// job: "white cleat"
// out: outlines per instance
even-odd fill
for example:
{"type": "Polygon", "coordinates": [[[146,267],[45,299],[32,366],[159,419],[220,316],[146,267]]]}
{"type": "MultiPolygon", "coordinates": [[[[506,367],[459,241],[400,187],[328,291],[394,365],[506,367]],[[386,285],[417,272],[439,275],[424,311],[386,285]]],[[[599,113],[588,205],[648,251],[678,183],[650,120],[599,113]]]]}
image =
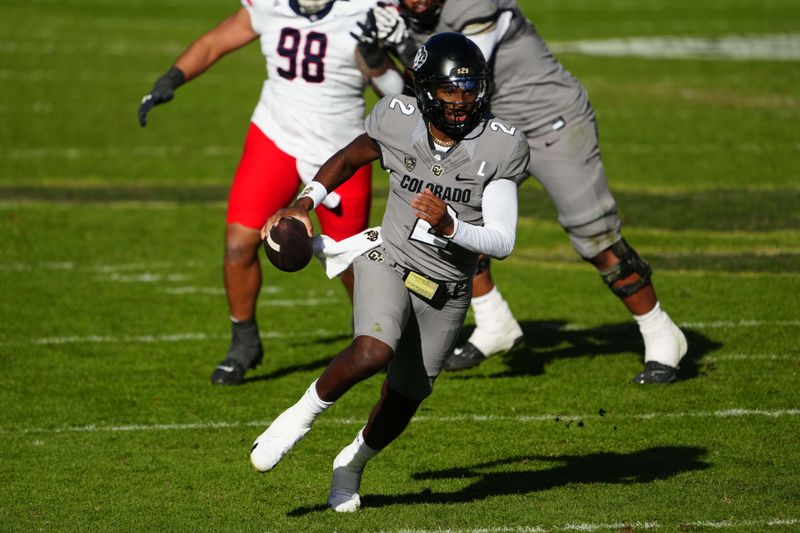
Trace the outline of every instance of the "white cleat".
{"type": "Polygon", "coordinates": [[[305,425],[298,421],[298,417],[291,407],[283,413],[255,440],[250,453],[250,461],[256,469],[262,472],[266,472],[274,468],[286,453],[290,451],[296,443],[300,441],[311,428],[310,424],[305,425]]]}
{"type": "Polygon", "coordinates": [[[333,477],[328,499],[329,506],[336,512],[354,512],[358,510],[361,504],[359,491],[363,468],[355,468],[349,465],[353,452],[349,445],[338,454],[333,464],[333,477]]]}

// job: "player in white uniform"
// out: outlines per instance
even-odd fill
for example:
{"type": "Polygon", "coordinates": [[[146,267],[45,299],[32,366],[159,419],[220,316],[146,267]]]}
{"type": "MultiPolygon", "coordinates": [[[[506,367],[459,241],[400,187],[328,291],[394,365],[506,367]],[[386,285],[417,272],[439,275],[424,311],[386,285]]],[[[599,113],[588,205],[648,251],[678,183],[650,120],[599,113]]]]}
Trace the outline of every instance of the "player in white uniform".
{"type": "Polygon", "coordinates": [[[251,450],[251,463],[260,471],[270,471],[309,430],[316,417],[357,383],[388,367],[381,395],[362,431],[336,456],[328,504],[338,512],[352,512],[360,507],[360,481],[366,462],[401,434],[423,400],[431,394],[434,383],[465,319],[470,297],[469,283],[480,253],[502,258],[510,254],[514,244],[517,213],[515,180],[526,173],[529,156],[524,136],[504,122],[484,117],[488,82],[486,63],[478,47],[458,32],[433,35],[418,52],[414,64],[416,99],[402,95],[380,99],[366,120],[366,131],[322,166],[315,179],[292,208],[278,211],[263,227],[263,234],[283,215],[302,219],[311,233],[308,211],[351,175],[356,168],[379,158],[390,175],[390,189],[381,230],[383,243],[355,259],[354,341],[336,356],[296,404],[282,413],[256,440],[251,450]]]}
{"type": "MultiPolygon", "coordinates": [[[[490,63],[494,88],[491,99],[491,113],[523,129],[531,150],[529,173],[537,178],[556,205],[559,222],[567,232],[575,249],[582,258],[595,266],[613,293],[619,297],[638,323],[645,345],[645,368],[632,379],[636,383],[668,383],[676,378],[679,361],[688,351],[684,334],[661,307],[652,282],[650,267],[623,238],[616,205],[608,186],[598,144],[596,119],[585,89],[552,55],[541,37],[514,0],[400,0],[400,5],[380,3],[367,15],[361,29],[359,49],[369,67],[382,67],[385,51],[390,51],[405,65],[410,64],[415,47],[436,32],[455,31],[465,34],[479,46],[490,63]]],[[[474,279],[472,305],[477,325],[467,344],[455,349],[445,366],[450,371],[478,365],[489,356],[509,349],[522,339],[522,330],[492,280],[487,259],[474,279]]]]}
{"type": "MultiPolygon", "coordinates": [[[[349,34],[356,28],[356,23],[372,5],[373,0],[242,0],[242,7],[188,47],[142,100],[139,111],[140,124],[145,127],[151,107],[171,100],[177,87],[199,75],[226,54],[259,39],[268,74],[252,118],[243,153],[232,184],[228,205],[224,261],[225,288],[232,324],[232,342],[226,357],[212,373],[213,384],[238,384],[243,381],[245,372],[259,364],[263,356],[256,318],[256,302],[261,285],[261,270],[258,254],[261,239],[259,230],[270,215],[291,202],[302,182],[308,182],[326,159],[363,131],[364,91],[366,82],[355,62],[354,43],[349,34]]],[[[336,241],[355,234],[367,227],[371,196],[371,166],[360,168],[354,178],[327,198],[317,213],[323,232],[336,241]]],[[[352,271],[341,276],[348,291],[352,296],[352,271]]],[[[387,90],[378,79],[371,81],[378,91],[387,90]]]]}

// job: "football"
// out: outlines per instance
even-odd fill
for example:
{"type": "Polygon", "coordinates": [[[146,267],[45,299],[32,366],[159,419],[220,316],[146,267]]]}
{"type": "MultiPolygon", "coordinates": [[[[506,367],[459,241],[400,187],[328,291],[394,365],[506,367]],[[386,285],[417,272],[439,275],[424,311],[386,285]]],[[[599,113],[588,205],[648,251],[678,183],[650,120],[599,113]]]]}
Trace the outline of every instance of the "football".
{"type": "Polygon", "coordinates": [[[271,227],[266,238],[263,243],[267,258],[277,268],[286,272],[294,272],[302,269],[310,262],[313,255],[313,243],[307,232],[305,225],[297,219],[284,217],[271,227]]]}

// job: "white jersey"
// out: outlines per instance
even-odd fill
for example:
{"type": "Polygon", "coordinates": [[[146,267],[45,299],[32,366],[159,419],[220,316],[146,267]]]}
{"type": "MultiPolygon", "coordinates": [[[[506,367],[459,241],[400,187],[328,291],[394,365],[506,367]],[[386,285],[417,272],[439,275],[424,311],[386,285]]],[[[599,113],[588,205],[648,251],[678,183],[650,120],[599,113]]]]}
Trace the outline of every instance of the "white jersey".
{"type": "Polygon", "coordinates": [[[261,48],[267,64],[267,77],[251,121],[283,151],[298,160],[298,167],[317,167],[364,131],[363,124],[364,106],[363,93],[366,83],[355,62],[355,39],[348,33],[358,31],[356,24],[374,4],[374,0],[335,1],[317,15],[308,16],[301,14],[295,0],[240,0],[251,17],[252,29],[260,35],[261,48]]]}

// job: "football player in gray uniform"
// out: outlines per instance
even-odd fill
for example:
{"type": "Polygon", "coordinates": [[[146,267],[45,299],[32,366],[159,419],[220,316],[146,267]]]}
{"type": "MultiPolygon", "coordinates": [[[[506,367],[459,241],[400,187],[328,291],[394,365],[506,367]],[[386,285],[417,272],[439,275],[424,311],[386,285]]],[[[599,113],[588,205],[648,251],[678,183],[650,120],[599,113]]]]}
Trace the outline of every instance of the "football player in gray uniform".
{"type": "MultiPolygon", "coordinates": [[[[684,334],[661,307],[653,285],[651,268],[622,236],[615,200],[610,192],[600,155],[595,116],[584,86],[556,60],[534,27],[526,18],[514,0],[400,0],[400,5],[380,3],[370,11],[361,26],[358,48],[368,68],[380,72],[380,63],[389,51],[405,65],[410,64],[415,45],[437,32],[452,31],[464,33],[479,46],[489,62],[494,86],[490,106],[492,114],[522,128],[530,148],[529,174],[534,175],[551,197],[557,209],[559,222],[568,234],[574,248],[581,257],[594,265],[612,292],[619,297],[638,323],[645,347],[644,370],[633,378],[634,383],[667,383],[676,380],[678,363],[688,350],[684,334]]],[[[489,356],[509,350],[522,340],[522,330],[491,279],[488,256],[479,263],[480,267],[474,280],[472,306],[477,326],[466,344],[455,349],[444,367],[451,371],[476,366],[489,356]]]]}
{"type": "Polygon", "coordinates": [[[282,217],[298,217],[312,233],[308,212],[363,165],[379,159],[389,173],[390,189],[380,232],[382,241],[355,259],[354,340],[307,389],[298,402],[278,416],[253,444],[250,461],[260,472],[270,471],[309,430],[316,417],[357,383],[387,368],[379,400],[353,442],[340,451],[333,463],[333,479],[327,503],[338,512],[352,512],[360,507],[359,486],[366,462],[401,434],[421,403],[431,392],[444,362],[454,346],[469,307],[471,278],[481,254],[503,259],[513,250],[517,216],[517,180],[527,173],[529,151],[524,136],[512,126],[484,115],[488,97],[488,67],[479,48],[460,33],[444,33],[431,37],[418,51],[413,62],[415,98],[402,95],[380,99],[366,119],[366,131],[326,162],[292,208],[279,210],[264,226],[262,234],[282,217]]]}

